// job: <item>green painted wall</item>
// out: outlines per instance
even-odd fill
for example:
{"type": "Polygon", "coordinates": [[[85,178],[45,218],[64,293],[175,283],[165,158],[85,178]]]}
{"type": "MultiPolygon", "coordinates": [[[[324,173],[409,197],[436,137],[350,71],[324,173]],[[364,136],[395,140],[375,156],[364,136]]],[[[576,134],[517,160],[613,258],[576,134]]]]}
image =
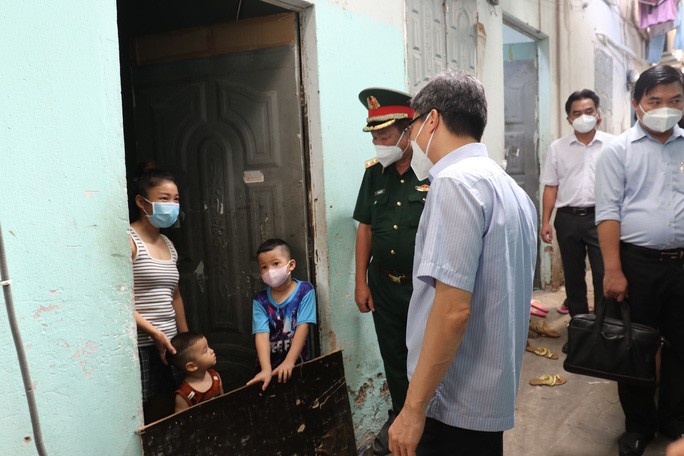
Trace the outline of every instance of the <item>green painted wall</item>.
{"type": "MultiPolygon", "coordinates": [[[[140,455],[139,443],[134,431],[141,423],[139,376],[131,298],[130,251],[126,234],[127,218],[116,12],[116,1],[65,0],[60,2],[5,2],[0,13],[0,106],[0,215],[16,311],[34,384],[46,450],[50,455],[140,455]]],[[[0,363],[4,366],[3,393],[0,397],[0,455],[35,455],[31,426],[17,359],[10,333],[4,301],[0,301],[0,363]]]]}
{"type": "Polygon", "coordinates": [[[331,329],[337,346],[344,350],[345,368],[357,437],[368,431],[376,432],[387,418],[389,403],[382,363],[379,352],[371,315],[359,313],[354,302],[354,251],[356,227],[352,215],[358,191],[364,171],[364,161],[375,155],[370,134],[362,131],[368,111],[358,100],[358,93],[365,88],[375,86],[406,90],[404,19],[404,2],[400,0],[373,2],[362,0],[316,0],[314,9],[316,28],[321,127],[328,257],[329,293],[331,329]]]}

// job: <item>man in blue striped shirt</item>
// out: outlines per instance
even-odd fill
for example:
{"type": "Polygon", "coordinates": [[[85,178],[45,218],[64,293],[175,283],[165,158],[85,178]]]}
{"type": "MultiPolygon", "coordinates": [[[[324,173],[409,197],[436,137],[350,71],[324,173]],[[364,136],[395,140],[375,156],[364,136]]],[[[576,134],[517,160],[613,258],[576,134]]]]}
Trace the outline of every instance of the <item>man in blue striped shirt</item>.
{"type": "Polygon", "coordinates": [[[638,118],[634,126],[605,146],[596,166],[596,220],[605,270],[603,291],[605,296],[630,307],[632,321],[660,329],[661,334],[667,341],[662,350],[658,407],[654,401],[655,387],[639,387],[618,383],[619,398],[625,415],[626,432],[619,438],[619,455],[624,456],[640,456],[657,430],[671,438],[684,436],[684,131],[677,126],[684,107],[684,80],[680,70],[666,65],[660,65],[644,71],[635,84],[632,103],[638,118]]]}
{"type": "Polygon", "coordinates": [[[389,431],[392,452],[399,455],[503,455],[503,431],[513,426],[515,401],[528,328],[530,302],[536,255],[537,215],[533,204],[526,194],[502,168],[488,157],[485,145],[479,142],[486,124],[487,110],[484,90],[479,81],[467,74],[447,72],[434,77],[414,98],[411,104],[416,113],[410,134],[413,144],[412,166],[418,178],[429,173],[431,188],[418,229],[413,271],[414,289],[409,308],[407,333],[409,386],[404,407],[389,431]]]}

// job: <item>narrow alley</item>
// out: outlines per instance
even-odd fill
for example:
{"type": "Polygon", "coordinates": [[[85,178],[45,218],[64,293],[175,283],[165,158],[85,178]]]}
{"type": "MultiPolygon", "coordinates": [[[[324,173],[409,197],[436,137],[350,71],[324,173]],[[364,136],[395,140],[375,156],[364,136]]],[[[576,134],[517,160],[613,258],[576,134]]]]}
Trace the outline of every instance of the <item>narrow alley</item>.
{"type": "MultiPolygon", "coordinates": [[[[542,346],[559,355],[558,361],[525,352],[523,360],[523,368],[517,402],[516,424],[513,430],[504,433],[505,456],[611,456],[618,453],[617,439],[624,430],[624,418],[618,398],[616,383],[570,373],[563,370],[562,364],[565,356],[560,349],[567,340],[567,327],[570,317],[557,312],[565,297],[564,288],[554,292],[536,290],[532,296],[549,309],[545,325],[561,333],[561,338],[541,337],[531,331],[529,341],[532,347],[542,346]],[[557,374],[567,378],[567,383],[553,387],[528,385],[529,380],[544,374],[557,374]]],[[[644,456],[664,456],[669,439],[659,436],[647,446],[644,456]]]]}

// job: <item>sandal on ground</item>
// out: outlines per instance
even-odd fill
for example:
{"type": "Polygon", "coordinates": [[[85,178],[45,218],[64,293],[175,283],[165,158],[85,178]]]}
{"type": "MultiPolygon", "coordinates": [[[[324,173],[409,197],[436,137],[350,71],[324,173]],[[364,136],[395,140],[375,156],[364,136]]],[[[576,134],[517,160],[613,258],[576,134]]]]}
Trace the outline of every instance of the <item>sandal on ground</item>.
{"type": "Polygon", "coordinates": [[[541,318],[545,318],[547,315],[547,313],[540,310],[534,307],[531,307],[530,310],[530,314],[541,318]]]}
{"type": "Polygon", "coordinates": [[[545,374],[541,376],[530,380],[529,384],[533,386],[550,386],[550,387],[562,385],[566,383],[567,379],[558,375],[551,375],[545,374]]]}
{"type": "Polygon", "coordinates": [[[529,327],[530,330],[542,336],[554,338],[559,338],[561,333],[551,328],[546,327],[544,321],[531,321],[529,327]]]}
{"type": "Polygon", "coordinates": [[[539,301],[535,299],[531,299],[530,303],[531,305],[531,307],[535,308],[544,313],[548,313],[549,311],[549,309],[541,304],[540,301],[539,301]]]}
{"type": "Polygon", "coordinates": [[[552,352],[546,348],[544,347],[535,347],[527,346],[525,350],[536,355],[554,360],[555,360],[559,359],[558,355],[552,352]]]}

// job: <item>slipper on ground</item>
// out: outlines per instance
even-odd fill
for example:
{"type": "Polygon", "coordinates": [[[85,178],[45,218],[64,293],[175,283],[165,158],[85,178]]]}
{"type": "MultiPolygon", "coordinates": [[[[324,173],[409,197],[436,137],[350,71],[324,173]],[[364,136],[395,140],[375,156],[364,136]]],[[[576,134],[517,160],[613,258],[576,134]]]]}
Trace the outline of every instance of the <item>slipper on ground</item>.
{"type": "Polygon", "coordinates": [[[555,360],[559,359],[558,355],[556,354],[544,347],[537,347],[527,346],[525,350],[536,355],[550,359],[555,360]]]}
{"type": "Polygon", "coordinates": [[[530,380],[529,384],[533,386],[548,386],[550,387],[564,385],[567,381],[567,379],[558,375],[551,375],[545,374],[541,376],[530,380]]]}
{"type": "Polygon", "coordinates": [[[540,310],[536,308],[532,307],[530,309],[530,314],[541,318],[545,318],[547,315],[547,313],[540,310]]]}
{"type": "Polygon", "coordinates": [[[540,301],[539,301],[535,299],[531,299],[530,303],[531,305],[531,307],[533,307],[545,313],[548,313],[549,309],[541,304],[540,301]]]}

